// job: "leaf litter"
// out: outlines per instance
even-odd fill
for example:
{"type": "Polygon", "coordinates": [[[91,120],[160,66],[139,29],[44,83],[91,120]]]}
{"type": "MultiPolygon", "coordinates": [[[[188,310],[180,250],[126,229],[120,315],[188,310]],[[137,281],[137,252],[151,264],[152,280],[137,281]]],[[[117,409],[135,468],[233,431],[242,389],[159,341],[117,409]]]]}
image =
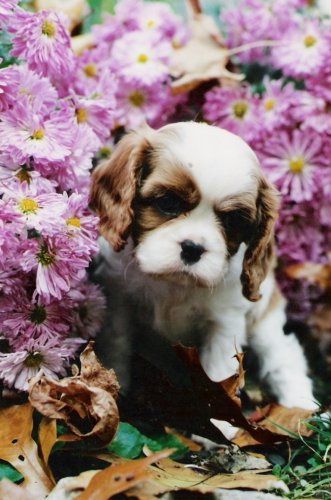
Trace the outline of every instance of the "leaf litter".
{"type": "MultiPolygon", "coordinates": [[[[243,354],[237,353],[238,372],[227,380],[217,383],[210,381],[201,366],[196,349],[176,346],[175,351],[188,374],[189,384],[182,387],[173,386],[162,373],[153,368],[153,377],[144,378],[145,394],[130,394],[130,408],[139,410],[142,416],[158,430],[162,428],[173,441],[148,438],[131,424],[122,423],[122,445],[126,446],[125,433],[134,434],[135,460],[114,454],[116,440],[119,418],[116,402],[119,386],[113,371],[104,369],[94,354],[92,342],[80,356],[81,370],[75,369],[72,377],[57,381],[39,375],[31,381],[29,398],[31,403],[0,410],[0,423],[5,446],[0,457],[21,473],[24,479],[20,486],[6,480],[0,483],[0,495],[10,498],[33,493],[33,498],[47,498],[59,500],[63,498],[106,499],[118,492],[143,500],[154,499],[166,492],[184,490],[208,494],[219,488],[228,489],[241,488],[255,490],[286,489],[286,485],[272,474],[270,464],[263,455],[254,455],[241,448],[256,444],[272,445],[289,439],[282,426],[297,431],[297,420],[306,416],[296,409],[289,410],[272,404],[246,418],[242,412],[239,392],[244,386],[243,354]],[[52,457],[67,464],[70,476],[70,456],[96,460],[96,470],[82,469],[77,476],[60,479],[54,489],[52,457]],[[210,422],[210,418],[223,420],[241,428],[232,445],[225,440],[218,429],[210,422]],[[188,437],[191,433],[214,439],[213,450],[207,452],[203,442],[188,437]],[[43,415],[39,420],[35,434],[38,438],[38,446],[32,437],[33,421],[33,408],[43,415]],[[175,449],[156,451],[158,446],[169,448],[170,442],[182,450],[177,459],[172,459],[175,449]],[[56,421],[63,422],[70,433],[57,436],[56,421]],[[153,406],[158,410],[156,419],[149,420],[148,411],[153,406]],[[156,398],[151,386],[158,389],[156,398]],[[19,454],[29,459],[22,462],[19,454]],[[15,415],[15,425],[9,425],[15,415]],[[143,453],[148,455],[144,458],[139,458],[143,453]],[[151,451],[154,442],[155,452],[151,451]],[[56,448],[61,441],[61,448],[56,448]]],[[[133,412],[131,416],[123,415],[134,423],[138,416],[133,412]]]]}

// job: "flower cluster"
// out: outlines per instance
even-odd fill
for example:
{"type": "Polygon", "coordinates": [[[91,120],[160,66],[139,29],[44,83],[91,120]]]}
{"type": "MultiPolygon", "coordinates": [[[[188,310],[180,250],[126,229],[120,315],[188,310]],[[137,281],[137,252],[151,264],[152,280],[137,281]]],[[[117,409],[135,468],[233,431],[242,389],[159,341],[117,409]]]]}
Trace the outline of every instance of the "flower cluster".
{"type": "Polygon", "coordinates": [[[331,101],[330,85],[331,65],[328,55],[331,50],[330,19],[314,8],[301,9],[306,3],[300,0],[272,2],[265,0],[242,0],[240,6],[222,12],[221,16],[227,32],[229,45],[235,45],[272,40],[277,43],[270,47],[250,49],[239,55],[237,62],[246,64],[241,69],[246,70],[248,63],[258,63],[265,75],[259,86],[246,83],[235,89],[214,87],[205,94],[204,109],[205,119],[242,136],[254,149],[268,178],[275,184],[282,196],[282,204],[276,233],[278,252],[280,259],[280,282],[291,303],[293,315],[301,318],[318,295],[316,289],[305,283],[290,282],[283,271],[289,265],[308,261],[325,262],[330,249],[331,231],[331,210],[331,159],[330,111],[331,101]]]}
{"type": "Polygon", "coordinates": [[[107,18],[101,26],[94,28],[95,42],[93,47],[76,56],[72,50],[66,17],[56,12],[30,12],[19,7],[17,0],[3,0],[0,9],[0,26],[8,32],[12,45],[10,55],[19,63],[0,69],[0,370],[2,382],[9,387],[26,390],[29,379],[41,368],[48,376],[64,375],[66,368],[86,339],[95,336],[102,323],[105,300],[99,288],[88,281],[87,268],[97,250],[97,217],[88,210],[88,195],[93,158],[107,153],[113,142],[112,133],[117,127],[135,128],[146,120],[152,125],[164,124],[180,99],[171,97],[168,63],[173,46],[185,42],[186,32],[183,22],[164,4],[145,4],[137,0],[124,0],[117,5],[115,15],[107,18]]]}

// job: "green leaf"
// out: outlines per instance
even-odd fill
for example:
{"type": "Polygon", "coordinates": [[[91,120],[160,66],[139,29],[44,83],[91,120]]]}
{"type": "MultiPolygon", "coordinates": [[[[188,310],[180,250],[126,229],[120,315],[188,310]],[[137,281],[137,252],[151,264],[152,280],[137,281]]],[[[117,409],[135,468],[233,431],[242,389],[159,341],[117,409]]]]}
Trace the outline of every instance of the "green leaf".
{"type": "Polygon", "coordinates": [[[0,480],[4,479],[4,478],[8,479],[13,482],[17,482],[22,480],[23,478],[22,474],[21,474],[7,462],[0,460],[0,480]]]}
{"type": "Polygon", "coordinates": [[[158,451],[167,448],[175,448],[178,450],[170,457],[177,458],[182,455],[187,451],[187,447],[180,442],[175,436],[166,434],[157,435],[150,438],[144,435],[137,429],[130,424],[121,422],[117,433],[111,444],[107,446],[107,450],[120,456],[126,458],[133,459],[137,458],[141,455],[143,446],[145,445],[152,451],[158,451]]]}
{"type": "Polygon", "coordinates": [[[4,30],[0,30],[0,57],[2,60],[0,64],[0,68],[3,68],[16,63],[16,59],[10,56],[9,53],[12,47],[11,40],[9,34],[4,30]]]}

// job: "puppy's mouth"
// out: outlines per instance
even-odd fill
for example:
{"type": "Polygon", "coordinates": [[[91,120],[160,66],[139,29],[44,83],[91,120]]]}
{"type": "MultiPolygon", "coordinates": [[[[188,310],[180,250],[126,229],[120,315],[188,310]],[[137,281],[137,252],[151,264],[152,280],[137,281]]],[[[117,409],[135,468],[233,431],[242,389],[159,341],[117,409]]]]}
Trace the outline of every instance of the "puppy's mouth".
{"type": "Polygon", "coordinates": [[[160,281],[165,281],[170,283],[174,283],[181,286],[185,287],[192,286],[200,288],[210,288],[216,284],[204,279],[200,276],[194,275],[190,272],[182,271],[176,271],[174,272],[147,273],[154,279],[160,281]]]}

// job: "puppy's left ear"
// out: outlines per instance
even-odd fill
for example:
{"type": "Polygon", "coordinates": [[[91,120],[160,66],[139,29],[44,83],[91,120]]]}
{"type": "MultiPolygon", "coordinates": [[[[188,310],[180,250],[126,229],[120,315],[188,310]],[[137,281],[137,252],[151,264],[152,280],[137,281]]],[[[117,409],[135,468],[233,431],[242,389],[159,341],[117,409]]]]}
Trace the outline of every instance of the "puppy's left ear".
{"type": "Polygon", "coordinates": [[[273,236],[273,230],[277,215],[279,205],[278,194],[276,190],[264,179],[261,179],[256,203],[257,207],[256,218],[254,228],[254,232],[248,244],[244,257],[241,278],[243,294],[247,299],[253,302],[258,301],[261,297],[259,290],[261,282],[265,279],[267,273],[270,268],[273,256],[273,249],[274,245],[273,236]]]}

